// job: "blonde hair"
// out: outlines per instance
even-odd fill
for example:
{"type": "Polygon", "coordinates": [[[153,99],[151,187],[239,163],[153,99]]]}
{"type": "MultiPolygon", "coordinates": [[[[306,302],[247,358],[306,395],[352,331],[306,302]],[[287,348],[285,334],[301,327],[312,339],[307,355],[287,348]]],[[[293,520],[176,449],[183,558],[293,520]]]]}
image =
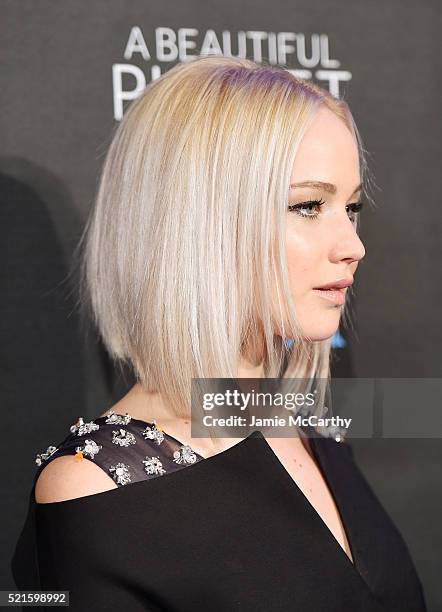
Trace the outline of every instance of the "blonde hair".
{"type": "Polygon", "coordinates": [[[176,417],[189,416],[191,378],[235,378],[241,354],[256,363],[264,362],[264,376],[272,378],[287,377],[330,380],[331,339],[314,342],[302,337],[290,291],[285,255],[285,223],[291,172],[300,140],[321,105],[325,105],[346,123],[359,145],[362,179],[366,165],[360,138],[347,104],[311,82],[301,80],[282,67],[260,65],[250,60],[206,55],[175,66],[147,86],[144,92],[131,104],[115,132],[105,160],[96,200],[77,248],[84,250],[81,256],[80,303],[88,310],[112,359],[133,366],[136,378],[146,390],[160,393],[176,417]],[[279,312],[275,318],[270,298],[275,283],[279,312]],[[283,333],[275,335],[275,324],[283,333]],[[290,348],[287,339],[295,340],[290,348]]]}

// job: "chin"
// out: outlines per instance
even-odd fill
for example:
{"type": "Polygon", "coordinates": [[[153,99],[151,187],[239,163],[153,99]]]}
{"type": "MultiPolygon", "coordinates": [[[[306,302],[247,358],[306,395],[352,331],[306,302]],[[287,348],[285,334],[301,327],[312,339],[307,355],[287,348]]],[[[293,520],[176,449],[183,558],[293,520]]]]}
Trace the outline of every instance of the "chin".
{"type": "Polygon", "coordinates": [[[324,322],[320,325],[313,323],[310,325],[302,326],[302,331],[304,336],[314,342],[316,342],[330,339],[339,329],[339,324],[340,320],[339,316],[336,316],[336,321],[324,322]]]}

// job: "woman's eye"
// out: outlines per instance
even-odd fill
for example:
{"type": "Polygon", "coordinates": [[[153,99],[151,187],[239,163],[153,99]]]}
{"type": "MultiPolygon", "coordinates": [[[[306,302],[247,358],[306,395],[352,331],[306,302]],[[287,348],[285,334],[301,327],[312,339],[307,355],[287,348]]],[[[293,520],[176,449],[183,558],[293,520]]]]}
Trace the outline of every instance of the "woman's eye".
{"type": "MultiPolygon", "coordinates": [[[[302,217],[312,219],[318,219],[320,207],[326,203],[322,200],[311,200],[298,204],[293,204],[288,206],[288,210],[297,214],[302,217]]],[[[363,201],[346,205],[346,209],[349,214],[349,218],[354,222],[357,218],[363,206],[363,201]]]]}
{"type": "Polygon", "coordinates": [[[320,207],[326,203],[322,200],[312,200],[308,201],[298,204],[289,205],[287,209],[291,212],[295,212],[302,217],[312,219],[318,218],[318,214],[320,207]],[[315,208],[318,211],[313,214],[311,214],[315,208]]]}
{"type": "Polygon", "coordinates": [[[358,217],[360,212],[364,205],[363,201],[361,201],[356,203],[350,204],[346,207],[347,211],[351,213],[350,218],[352,221],[356,221],[357,217],[358,217]]]}

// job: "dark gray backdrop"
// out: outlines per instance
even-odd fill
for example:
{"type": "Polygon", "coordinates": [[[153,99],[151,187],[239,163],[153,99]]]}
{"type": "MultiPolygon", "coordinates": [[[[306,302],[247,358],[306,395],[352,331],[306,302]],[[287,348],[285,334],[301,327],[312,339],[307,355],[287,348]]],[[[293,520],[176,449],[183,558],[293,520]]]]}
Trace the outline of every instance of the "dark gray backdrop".
{"type": "MultiPolygon", "coordinates": [[[[292,69],[309,70],[313,79],[328,87],[337,87],[350,104],[362,134],[379,190],[375,194],[378,208],[363,215],[361,235],[367,250],[355,281],[357,326],[353,333],[342,330],[343,344],[333,370],[335,376],[382,377],[441,377],[441,210],[440,193],[441,133],[440,126],[441,84],[440,55],[441,10],[438,2],[334,0],[318,3],[307,0],[173,2],[98,0],[91,1],[3,0],[0,5],[1,177],[1,266],[0,360],[2,391],[2,510],[0,588],[13,588],[8,562],[24,518],[36,453],[63,439],[78,416],[94,417],[124,394],[133,381],[118,377],[94,335],[83,338],[66,277],[70,258],[92,202],[102,162],[119,110],[119,72],[123,89],[130,90],[173,66],[182,55],[174,58],[174,45],[156,45],[156,35],[166,41],[181,36],[180,53],[194,54],[213,33],[221,43],[231,40],[232,54],[238,54],[238,37],[246,43],[247,57],[259,60],[258,38],[264,38],[261,57],[272,59],[275,36],[289,48],[285,63],[292,69]],[[138,40],[139,52],[124,55],[131,32],[138,40]],[[321,57],[313,57],[319,41],[321,57]],[[146,45],[142,51],[140,32],[146,45]]],[[[358,463],[403,534],[421,577],[430,611],[442,610],[439,562],[442,538],[439,520],[441,505],[441,439],[354,440],[353,444],[358,463]]]]}

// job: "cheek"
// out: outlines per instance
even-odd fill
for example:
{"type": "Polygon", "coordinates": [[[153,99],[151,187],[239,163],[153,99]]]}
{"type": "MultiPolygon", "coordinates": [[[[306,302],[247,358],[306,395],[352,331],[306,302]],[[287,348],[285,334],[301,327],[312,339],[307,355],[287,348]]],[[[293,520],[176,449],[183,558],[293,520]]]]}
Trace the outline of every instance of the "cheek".
{"type": "Polygon", "coordinates": [[[312,236],[304,236],[302,232],[298,231],[288,230],[286,236],[286,254],[289,277],[293,291],[297,292],[302,290],[307,284],[310,288],[317,274],[316,271],[318,267],[321,257],[319,246],[321,242],[312,238],[312,236]]]}

